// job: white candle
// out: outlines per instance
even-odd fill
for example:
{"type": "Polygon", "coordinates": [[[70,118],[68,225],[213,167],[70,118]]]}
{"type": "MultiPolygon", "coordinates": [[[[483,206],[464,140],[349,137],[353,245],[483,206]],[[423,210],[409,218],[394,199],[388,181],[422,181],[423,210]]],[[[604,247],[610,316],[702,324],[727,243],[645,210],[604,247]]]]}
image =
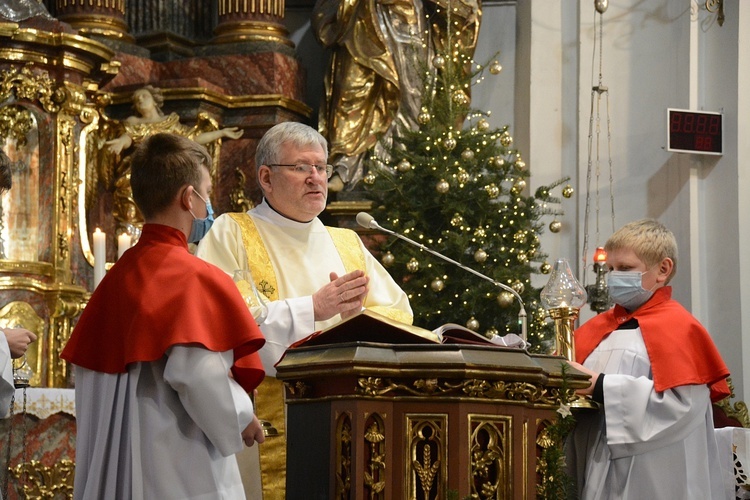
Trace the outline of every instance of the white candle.
{"type": "Polygon", "coordinates": [[[131,236],[125,233],[123,233],[118,236],[118,260],[120,259],[125,251],[131,247],[131,236]]]}
{"type": "Polygon", "coordinates": [[[105,275],[106,255],[106,235],[97,227],[93,234],[94,264],[94,288],[96,288],[105,275]]]}

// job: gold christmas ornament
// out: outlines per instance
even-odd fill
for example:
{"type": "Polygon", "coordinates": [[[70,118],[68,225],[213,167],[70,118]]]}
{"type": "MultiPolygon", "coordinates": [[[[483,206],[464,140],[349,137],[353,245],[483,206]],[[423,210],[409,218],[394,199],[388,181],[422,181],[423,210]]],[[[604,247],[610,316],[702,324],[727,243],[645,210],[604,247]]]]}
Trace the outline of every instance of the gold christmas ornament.
{"type": "Polygon", "coordinates": [[[493,162],[496,167],[501,168],[505,165],[505,159],[501,157],[496,157],[498,158],[494,158],[493,162]]]}
{"type": "Polygon", "coordinates": [[[514,242],[518,244],[523,244],[525,243],[527,238],[527,234],[523,230],[519,230],[514,234],[513,239],[514,237],[514,242]]]}
{"type": "Polygon", "coordinates": [[[443,144],[448,151],[452,151],[456,146],[457,142],[452,136],[448,136],[448,137],[444,139],[443,144]]]}
{"type": "Polygon", "coordinates": [[[431,283],[431,287],[433,291],[438,292],[442,291],[444,288],[445,284],[443,280],[439,278],[435,278],[431,283]]]}
{"type": "Polygon", "coordinates": [[[470,330],[477,331],[480,325],[479,324],[478,320],[477,320],[473,317],[472,317],[466,322],[466,327],[470,329],[470,330]]]}
{"type": "Polygon", "coordinates": [[[456,90],[458,91],[454,92],[452,96],[453,102],[459,105],[464,105],[468,104],[469,100],[468,96],[466,94],[463,90],[456,90]]]}
{"type": "Polygon", "coordinates": [[[437,183],[435,188],[438,193],[444,194],[448,192],[450,188],[449,184],[446,180],[442,179],[437,183]]]}
{"type": "Polygon", "coordinates": [[[475,155],[473,150],[467,148],[463,152],[462,150],[461,156],[463,160],[469,161],[473,159],[475,155]]]}
{"type": "Polygon", "coordinates": [[[437,55],[433,58],[432,62],[433,66],[438,69],[443,69],[445,65],[446,61],[444,57],[441,55],[437,55]]]}
{"type": "Polygon", "coordinates": [[[500,190],[498,186],[493,183],[485,187],[485,189],[487,193],[490,198],[495,198],[499,196],[500,192],[500,190]]]}
{"type": "Polygon", "coordinates": [[[515,161],[515,167],[519,170],[523,171],[526,168],[526,164],[523,160],[519,159],[515,161]]]}
{"type": "Polygon", "coordinates": [[[562,223],[558,220],[554,220],[549,224],[549,228],[552,233],[559,233],[562,227],[562,223]]]}
{"type": "Polygon", "coordinates": [[[406,159],[402,159],[397,165],[397,167],[398,171],[402,172],[406,172],[412,168],[411,163],[406,159]]]}
{"type": "Polygon", "coordinates": [[[497,61],[493,61],[490,66],[489,70],[491,74],[495,75],[499,74],[502,70],[503,69],[501,64],[497,61]]]}
{"type": "Polygon", "coordinates": [[[457,213],[455,213],[450,222],[452,226],[457,227],[463,224],[464,223],[464,219],[461,214],[457,213]]]}
{"type": "Polygon", "coordinates": [[[486,236],[486,232],[484,228],[477,228],[474,232],[474,236],[478,238],[483,238],[486,236]]]}
{"type": "Polygon", "coordinates": [[[383,255],[381,260],[384,266],[387,267],[392,266],[395,261],[395,256],[389,251],[383,255]]]}
{"type": "Polygon", "coordinates": [[[608,8],[608,0],[595,0],[594,3],[596,11],[601,14],[605,13],[608,8]]]}
{"type": "Polygon", "coordinates": [[[574,188],[569,184],[563,188],[562,193],[563,197],[568,199],[572,197],[574,193],[574,188]]]}
{"type": "Polygon", "coordinates": [[[515,280],[511,286],[519,295],[523,293],[525,289],[524,283],[519,280],[515,280]]]}
{"type": "Polygon", "coordinates": [[[373,173],[369,172],[371,173],[366,174],[364,178],[363,177],[363,182],[368,185],[372,185],[376,182],[376,177],[373,173]]]}
{"type": "Polygon", "coordinates": [[[475,261],[479,263],[482,263],[486,261],[488,256],[486,252],[482,249],[480,248],[475,252],[474,257],[475,261]]]}
{"type": "Polygon", "coordinates": [[[500,138],[500,142],[502,146],[507,147],[508,147],[512,144],[513,140],[509,133],[504,131],[500,138]]]}
{"type": "Polygon", "coordinates": [[[422,108],[417,118],[418,122],[423,125],[427,124],[431,120],[431,116],[428,109],[426,107],[422,107],[422,108]]]}
{"type": "Polygon", "coordinates": [[[419,262],[414,258],[412,258],[408,261],[406,265],[407,270],[411,273],[416,273],[419,269],[419,262]]]}
{"type": "Polygon", "coordinates": [[[459,169],[458,173],[457,174],[457,179],[460,183],[464,184],[468,182],[470,180],[470,176],[468,172],[467,171],[463,169],[459,169]]]}
{"type": "Polygon", "coordinates": [[[480,119],[477,123],[477,128],[478,130],[483,132],[488,130],[490,126],[489,122],[485,119],[480,119]]]}
{"type": "Polygon", "coordinates": [[[485,334],[486,337],[491,339],[494,336],[499,334],[498,330],[496,328],[492,327],[486,331],[485,334]]]}
{"type": "Polygon", "coordinates": [[[517,260],[522,264],[527,264],[529,260],[529,258],[526,253],[522,252],[517,255],[517,260]]]}
{"type": "Polygon", "coordinates": [[[514,301],[514,295],[507,291],[502,291],[497,297],[497,302],[501,308],[507,308],[513,305],[514,301]]]}
{"type": "Polygon", "coordinates": [[[541,264],[540,268],[540,272],[543,274],[549,274],[551,271],[551,265],[549,262],[545,261],[545,262],[541,264]]]}

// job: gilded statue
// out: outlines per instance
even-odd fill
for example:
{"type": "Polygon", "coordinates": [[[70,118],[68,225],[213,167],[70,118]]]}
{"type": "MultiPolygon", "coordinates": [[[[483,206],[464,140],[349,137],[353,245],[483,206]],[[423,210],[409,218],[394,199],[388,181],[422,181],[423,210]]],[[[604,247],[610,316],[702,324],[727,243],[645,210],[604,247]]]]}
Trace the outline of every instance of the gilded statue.
{"type": "Polygon", "coordinates": [[[235,127],[218,129],[215,121],[201,114],[195,126],[191,127],[181,124],[178,113],[164,114],[162,110],[164,99],[160,89],[147,85],[133,92],[132,101],[136,114],[128,117],[121,122],[106,123],[103,134],[114,138],[104,141],[103,148],[114,156],[111,175],[104,172],[103,179],[113,178],[114,193],[113,198],[113,215],[121,230],[139,229],[143,222],[143,217],[134,202],[130,185],[130,159],[127,153],[132,147],[153,134],[167,132],[185,136],[203,145],[208,145],[223,138],[236,139],[242,136],[243,131],[235,127]]]}
{"type": "Polygon", "coordinates": [[[396,128],[415,129],[421,104],[423,73],[436,52],[446,51],[444,44],[448,36],[448,24],[454,32],[450,36],[471,56],[476,45],[481,11],[479,0],[439,0],[432,2],[397,0],[386,2],[375,0],[317,0],[313,13],[312,23],[317,39],[332,52],[330,65],[324,79],[325,100],[319,115],[319,129],[329,142],[331,164],[335,166],[335,174],[329,183],[331,191],[350,190],[364,176],[363,165],[364,155],[374,147],[377,155],[382,156],[383,146],[396,128]],[[446,13],[451,12],[449,23],[446,13]]]}

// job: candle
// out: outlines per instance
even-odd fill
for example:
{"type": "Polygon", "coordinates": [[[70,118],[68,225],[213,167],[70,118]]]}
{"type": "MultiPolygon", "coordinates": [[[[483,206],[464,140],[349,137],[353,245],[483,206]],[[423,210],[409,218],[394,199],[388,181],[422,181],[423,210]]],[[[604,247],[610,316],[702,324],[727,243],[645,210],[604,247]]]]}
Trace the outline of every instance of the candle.
{"type": "Polygon", "coordinates": [[[106,235],[97,227],[93,234],[94,264],[94,288],[96,288],[105,275],[106,255],[106,235]]]}
{"type": "Polygon", "coordinates": [[[118,236],[118,259],[120,259],[125,251],[130,248],[132,243],[131,236],[125,233],[123,233],[118,236]]]}

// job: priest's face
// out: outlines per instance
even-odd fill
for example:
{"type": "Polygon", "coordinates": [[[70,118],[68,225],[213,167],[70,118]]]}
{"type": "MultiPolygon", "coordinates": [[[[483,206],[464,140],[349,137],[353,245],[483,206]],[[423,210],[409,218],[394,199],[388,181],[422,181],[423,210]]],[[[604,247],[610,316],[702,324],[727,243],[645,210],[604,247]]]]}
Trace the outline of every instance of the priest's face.
{"type": "Polygon", "coordinates": [[[322,147],[318,144],[312,144],[302,147],[298,147],[290,143],[285,143],[282,147],[282,151],[275,166],[262,165],[259,169],[259,179],[265,196],[270,205],[277,211],[286,217],[299,222],[307,222],[318,216],[325,209],[327,197],[328,181],[326,174],[319,172],[314,168],[307,172],[294,166],[299,165],[326,165],[327,157],[322,147]]]}

